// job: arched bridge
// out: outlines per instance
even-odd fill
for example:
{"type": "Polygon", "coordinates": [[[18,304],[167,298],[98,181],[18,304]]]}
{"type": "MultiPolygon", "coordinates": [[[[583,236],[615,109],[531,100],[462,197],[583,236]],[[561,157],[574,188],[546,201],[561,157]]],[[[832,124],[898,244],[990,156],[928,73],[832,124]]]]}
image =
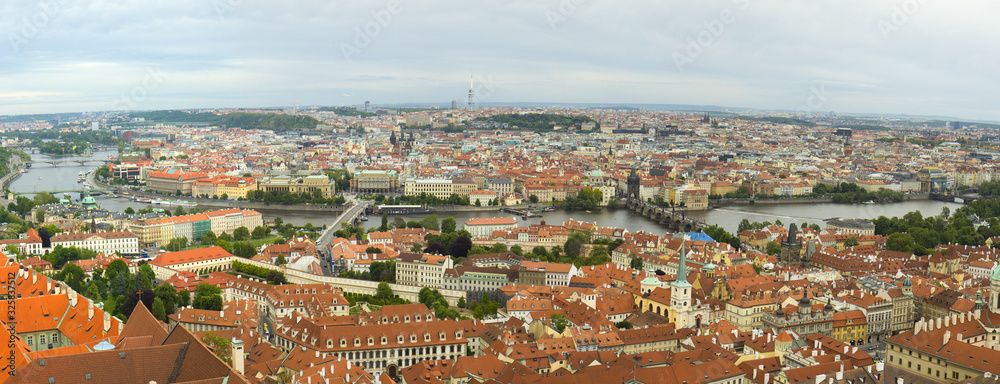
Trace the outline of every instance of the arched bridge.
{"type": "Polygon", "coordinates": [[[52,160],[38,160],[32,159],[29,163],[47,163],[57,167],[59,164],[68,163],[77,163],[81,165],[85,165],[88,163],[92,163],[109,164],[113,162],[113,160],[99,159],[74,159],[52,160]]]}
{"type": "Polygon", "coordinates": [[[677,213],[665,208],[650,203],[635,199],[628,199],[628,206],[630,210],[659,223],[668,226],[673,230],[687,232],[697,232],[702,230],[705,225],[699,221],[685,216],[681,213],[677,213]]]}

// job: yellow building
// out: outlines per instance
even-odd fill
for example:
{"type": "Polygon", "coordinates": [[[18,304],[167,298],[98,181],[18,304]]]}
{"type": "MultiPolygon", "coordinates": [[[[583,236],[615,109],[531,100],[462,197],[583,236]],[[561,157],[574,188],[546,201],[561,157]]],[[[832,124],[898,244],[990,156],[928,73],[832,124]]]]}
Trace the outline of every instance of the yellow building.
{"type": "Polygon", "coordinates": [[[864,344],[867,337],[867,327],[868,323],[865,314],[859,310],[851,310],[853,311],[839,312],[834,314],[833,319],[833,326],[832,337],[837,340],[849,345],[859,345],[864,344]]]}
{"type": "Polygon", "coordinates": [[[196,180],[192,186],[192,195],[197,196],[214,197],[214,196],[230,198],[246,198],[248,192],[259,189],[256,179],[249,177],[236,177],[220,175],[212,178],[202,179],[196,180]]]}
{"type": "Polygon", "coordinates": [[[334,182],[323,175],[312,175],[304,177],[298,176],[280,176],[263,180],[259,185],[259,189],[268,192],[276,193],[287,192],[294,194],[298,194],[307,193],[311,194],[318,190],[321,194],[323,198],[333,198],[335,194],[334,182]]]}

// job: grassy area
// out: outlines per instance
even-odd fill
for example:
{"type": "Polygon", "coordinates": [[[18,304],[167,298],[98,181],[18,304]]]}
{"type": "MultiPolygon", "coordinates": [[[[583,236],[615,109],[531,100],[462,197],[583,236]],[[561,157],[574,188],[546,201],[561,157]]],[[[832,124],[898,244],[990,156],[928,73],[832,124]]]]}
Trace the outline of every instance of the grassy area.
{"type": "Polygon", "coordinates": [[[264,238],[260,239],[251,239],[250,242],[256,247],[258,247],[265,244],[272,244],[275,240],[279,238],[280,236],[276,234],[270,234],[270,235],[264,238]]]}

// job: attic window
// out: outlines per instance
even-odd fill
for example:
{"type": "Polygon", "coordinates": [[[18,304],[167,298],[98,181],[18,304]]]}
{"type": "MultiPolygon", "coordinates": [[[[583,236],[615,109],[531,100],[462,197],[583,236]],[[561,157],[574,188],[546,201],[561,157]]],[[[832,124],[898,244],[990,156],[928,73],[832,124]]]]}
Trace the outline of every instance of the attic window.
{"type": "Polygon", "coordinates": [[[446,340],[446,337],[445,332],[441,331],[439,334],[439,340],[446,340]]]}
{"type": "Polygon", "coordinates": [[[424,340],[425,342],[429,342],[430,340],[430,334],[426,332],[424,334],[424,340]]]}
{"type": "Polygon", "coordinates": [[[91,380],[91,375],[92,374],[88,373],[84,375],[86,380],[91,380]]]}
{"type": "Polygon", "coordinates": [[[360,338],[355,337],[357,338],[354,339],[354,346],[360,346],[361,342],[360,338]]]}
{"type": "Polygon", "coordinates": [[[399,335],[397,338],[397,342],[401,344],[404,342],[404,339],[402,335],[399,335]]]}
{"type": "Polygon", "coordinates": [[[368,337],[367,342],[368,345],[370,346],[374,344],[374,338],[372,337],[368,337]]]}
{"type": "Polygon", "coordinates": [[[342,347],[346,347],[347,345],[346,339],[342,338],[341,338],[340,342],[340,346],[342,347]]]}
{"type": "Polygon", "coordinates": [[[415,334],[411,334],[410,338],[410,342],[413,343],[417,342],[415,334]]]}

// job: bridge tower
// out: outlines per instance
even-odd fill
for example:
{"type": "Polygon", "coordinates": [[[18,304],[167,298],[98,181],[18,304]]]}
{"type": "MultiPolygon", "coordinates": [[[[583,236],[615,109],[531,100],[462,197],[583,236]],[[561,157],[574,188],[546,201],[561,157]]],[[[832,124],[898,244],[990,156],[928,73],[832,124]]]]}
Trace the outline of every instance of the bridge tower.
{"type": "Polygon", "coordinates": [[[641,179],[636,173],[636,169],[632,168],[631,172],[627,179],[627,199],[632,200],[642,202],[640,193],[641,187],[641,179]]]}

